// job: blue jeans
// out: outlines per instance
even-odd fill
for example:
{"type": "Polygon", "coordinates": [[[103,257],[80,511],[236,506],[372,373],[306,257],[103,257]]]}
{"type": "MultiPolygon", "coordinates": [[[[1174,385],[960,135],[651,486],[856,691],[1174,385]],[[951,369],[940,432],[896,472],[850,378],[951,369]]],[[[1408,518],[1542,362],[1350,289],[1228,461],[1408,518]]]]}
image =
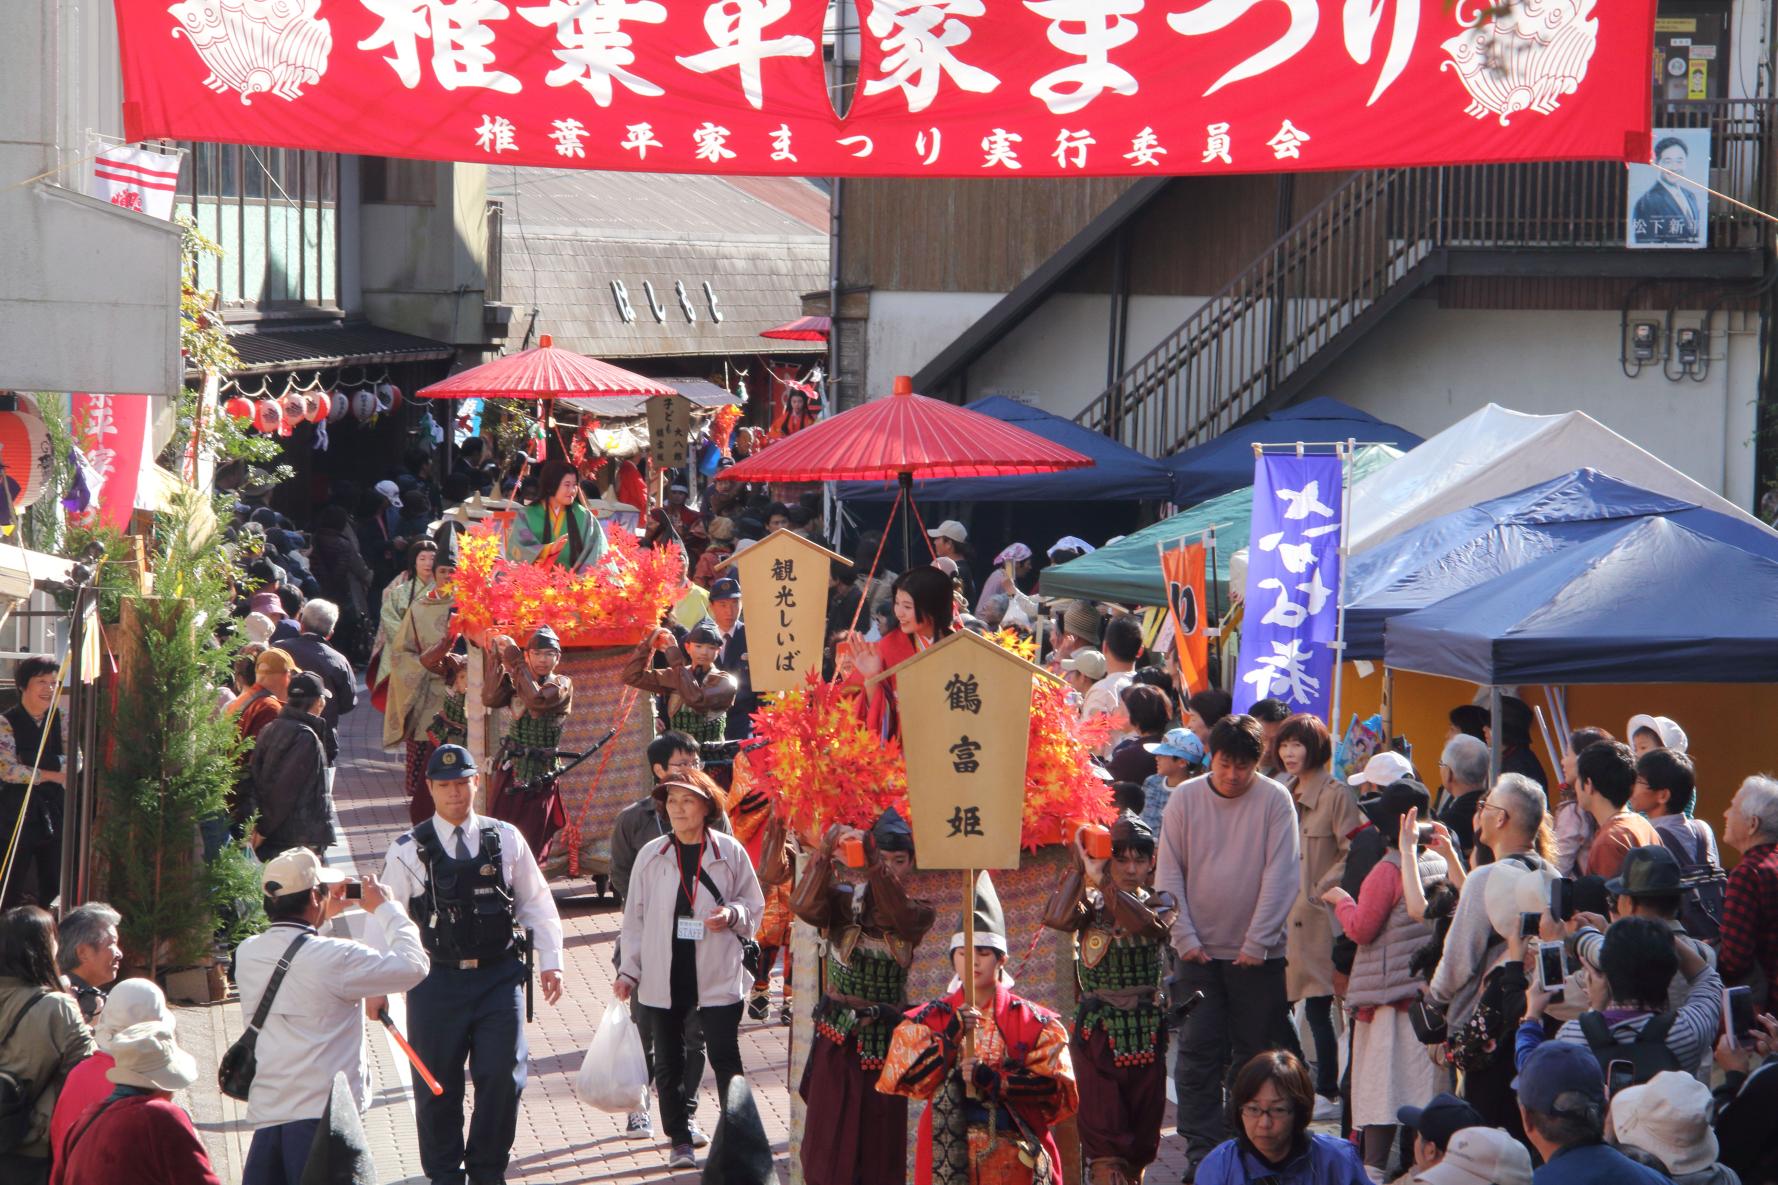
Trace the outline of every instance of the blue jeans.
{"type": "Polygon", "coordinates": [[[299,1185],[321,1120],[317,1118],[290,1122],[255,1130],[243,1170],[242,1185],[299,1185]]]}

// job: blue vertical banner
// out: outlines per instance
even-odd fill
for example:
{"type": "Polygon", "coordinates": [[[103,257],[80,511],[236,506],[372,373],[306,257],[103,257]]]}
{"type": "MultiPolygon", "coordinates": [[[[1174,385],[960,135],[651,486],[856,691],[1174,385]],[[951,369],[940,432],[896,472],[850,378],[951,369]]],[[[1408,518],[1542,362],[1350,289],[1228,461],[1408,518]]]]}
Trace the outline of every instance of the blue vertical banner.
{"type": "Polygon", "coordinates": [[[1334,686],[1334,643],[1338,627],[1343,459],[1332,453],[1298,455],[1293,453],[1261,454],[1256,462],[1244,614],[1237,685],[1233,690],[1235,711],[1245,711],[1257,700],[1276,697],[1294,711],[1326,717],[1334,686]]]}

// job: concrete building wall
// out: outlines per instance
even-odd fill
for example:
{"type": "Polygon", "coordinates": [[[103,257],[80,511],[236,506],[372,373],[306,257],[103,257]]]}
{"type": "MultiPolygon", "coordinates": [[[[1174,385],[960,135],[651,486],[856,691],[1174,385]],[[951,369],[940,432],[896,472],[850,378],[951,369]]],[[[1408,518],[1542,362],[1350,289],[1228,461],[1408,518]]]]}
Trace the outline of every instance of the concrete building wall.
{"type": "Polygon", "coordinates": [[[5,35],[0,46],[0,221],[7,247],[0,255],[0,388],[169,395],[179,387],[178,320],[178,227],[83,196],[87,169],[86,130],[115,134],[120,128],[114,22],[110,5],[40,1],[8,6],[5,35]]]}
{"type": "Polygon", "coordinates": [[[359,247],[355,280],[365,316],[376,325],[474,349],[484,344],[483,306],[486,299],[488,234],[486,168],[479,165],[439,163],[433,166],[434,185],[431,205],[366,203],[357,204],[359,247]]]}
{"type": "MultiPolygon", "coordinates": [[[[1752,314],[1718,315],[1714,324],[1705,381],[1668,382],[1657,363],[1628,378],[1620,366],[1620,314],[1588,311],[1440,310],[1432,300],[1409,301],[1325,373],[1313,393],[1335,398],[1428,437],[1492,401],[1526,414],[1582,411],[1744,508],[1754,506],[1754,412],[1758,373],[1758,325],[1752,314]]],[[[1680,312],[1677,324],[1698,324],[1701,314],[1680,312]]]]}

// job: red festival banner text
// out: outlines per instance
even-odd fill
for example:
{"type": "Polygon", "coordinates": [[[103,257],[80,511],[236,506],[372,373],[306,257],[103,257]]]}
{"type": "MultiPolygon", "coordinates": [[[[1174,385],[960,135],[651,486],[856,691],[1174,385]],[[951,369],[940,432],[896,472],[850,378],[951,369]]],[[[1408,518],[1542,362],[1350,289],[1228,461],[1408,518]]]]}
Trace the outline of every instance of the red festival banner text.
{"type": "Polygon", "coordinates": [[[851,111],[840,119],[829,99],[825,0],[176,0],[117,0],[129,138],[232,142],[337,152],[535,166],[749,175],[994,177],[1245,173],[1544,160],[1648,160],[1654,0],[859,0],[861,57],[851,111]]]}

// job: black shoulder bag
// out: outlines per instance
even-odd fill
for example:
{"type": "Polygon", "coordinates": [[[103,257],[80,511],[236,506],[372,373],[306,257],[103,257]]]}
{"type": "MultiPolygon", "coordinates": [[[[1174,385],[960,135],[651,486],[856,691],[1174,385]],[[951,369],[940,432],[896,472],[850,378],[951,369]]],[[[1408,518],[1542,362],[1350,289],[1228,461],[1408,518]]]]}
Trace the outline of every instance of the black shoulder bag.
{"type": "Polygon", "coordinates": [[[274,970],[250,1023],[242,1034],[225,1052],[218,1067],[218,1086],[224,1095],[240,1101],[246,1101],[257,1069],[256,1056],[257,1036],[269,1017],[270,1008],[296,952],[312,935],[306,929],[290,944],[274,970]]]}
{"type": "MultiPolygon", "coordinates": [[[[761,965],[762,955],[760,946],[754,938],[742,935],[731,926],[728,932],[735,936],[741,945],[743,969],[757,981],[761,965]]],[[[726,900],[711,878],[707,869],[699,869],[699,878],[716,899],[718,907],[726,907],[726,900]]]]}
{"type": "MultiPolygon", "coordinates": [[[[30,1082],[11,1072],[0,1070],[0,1154],[11,1153],[24,1144],[29,1133],[32,1121],[32,1112],[38,1093],[30,1082]]],[[[0,1048],[10,1042],[26,1015],[50,993],[39,989],[27,1002],[15,1017],[4,1037],[0,1037],[0,1048]]]]}

